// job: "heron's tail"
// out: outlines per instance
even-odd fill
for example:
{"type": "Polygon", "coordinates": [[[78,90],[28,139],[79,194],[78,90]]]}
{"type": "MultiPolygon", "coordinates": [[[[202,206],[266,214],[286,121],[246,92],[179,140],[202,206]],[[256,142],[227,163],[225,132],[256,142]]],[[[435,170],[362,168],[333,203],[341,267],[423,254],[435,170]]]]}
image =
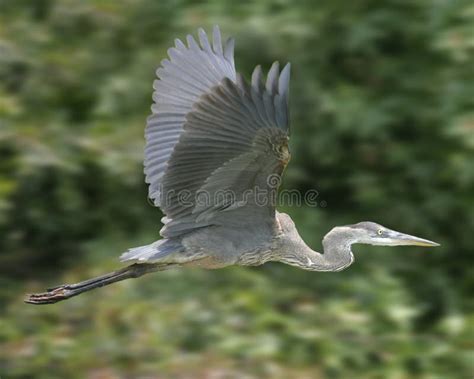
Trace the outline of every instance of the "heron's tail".
{"type": "Polygon", "coordinates": [[[180,241],[172,239],[162,239],[148,245],[132,248],[127,251],[120,256],[120,261],[125,262],[133,261],[143,263],[150,263],[160,261],[164,258],[173,253],[184,251],[184,249],[180,241]]]}

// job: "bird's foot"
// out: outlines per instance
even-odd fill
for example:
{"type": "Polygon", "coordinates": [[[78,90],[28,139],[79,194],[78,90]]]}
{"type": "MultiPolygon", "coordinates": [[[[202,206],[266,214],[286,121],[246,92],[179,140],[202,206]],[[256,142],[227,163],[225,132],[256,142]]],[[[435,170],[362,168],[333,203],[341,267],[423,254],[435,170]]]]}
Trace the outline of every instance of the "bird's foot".
{"type": "Polygon", "coordinates": [[[47,290],[47,292],[31,294],[27,295],[25,299],[24,298],[25,303],[32,304],[51,304],[69,298],[72,294],[70,290],[69,285],[62,285],[47,290]]]}

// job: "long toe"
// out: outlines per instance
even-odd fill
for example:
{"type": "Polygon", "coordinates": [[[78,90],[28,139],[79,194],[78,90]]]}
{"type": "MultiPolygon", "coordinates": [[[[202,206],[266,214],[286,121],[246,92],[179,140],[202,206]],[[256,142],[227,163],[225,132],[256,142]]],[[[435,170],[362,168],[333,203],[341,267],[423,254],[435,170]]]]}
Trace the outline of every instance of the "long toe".
{"type": "Polygon", "coordinates": [[[61,286],[63,287],[58,287],[51,290],[47,292],[32,294],[28,295],[25,299],[25,303],[34,304],[49,304],[57,302],[65,299],[70,296],[69,291],[66,286],[61,286]]]}

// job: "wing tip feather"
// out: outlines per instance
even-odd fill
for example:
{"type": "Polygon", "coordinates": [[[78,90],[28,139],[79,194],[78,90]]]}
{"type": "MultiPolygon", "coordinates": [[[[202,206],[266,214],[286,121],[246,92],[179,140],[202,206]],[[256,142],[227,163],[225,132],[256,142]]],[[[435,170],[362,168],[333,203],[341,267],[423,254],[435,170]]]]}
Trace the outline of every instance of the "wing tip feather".
{"type": "Polygon", "coordinates": [[[223,55],[222,40],[219,26],[217,24],[213,26],[213,47],[214,53],[220,57],[224,56],[223,55]]]}
{"type": "Polygon", "coordinates": [[[263,79],[263,74],[261,65],[257,65],[254,69],[253,73],[252,74],[251,83],[252,87],[256,92],[260,94],[262,92],[263,88],[263,82],[262,77],[263,79]]]}
{"type": "Polygon", "coordinates": [[[267,75],[266,88],[268,92],[272,95],[276,94],[278,90],[278,82],[279,66],[279,62],[275,61],[272,65],[267,75]]]}
{"type": "Polygon", "coordinates": [[[278,94],[287,98],[288,98],[289,91],[289,87],[291,71],[291,64],[289,61],[284,67],[281,72],[278,81],[278,94]]]}
{"type": "Polygon", "coordinates": [[[203,50],[210,53],[212,51],[209,40],[207,34],[203,28],[201,27],[199,28],[198,29],[198,33],[199,39],[201,46],[202,50],[203,50]]]}
{"type": "Polygon", "coordinates": [[[232,37],[231,37],[227,39],[224,50],[224,56],[233,66],[234,62],[234,55],[235,39],[232,37]]]}

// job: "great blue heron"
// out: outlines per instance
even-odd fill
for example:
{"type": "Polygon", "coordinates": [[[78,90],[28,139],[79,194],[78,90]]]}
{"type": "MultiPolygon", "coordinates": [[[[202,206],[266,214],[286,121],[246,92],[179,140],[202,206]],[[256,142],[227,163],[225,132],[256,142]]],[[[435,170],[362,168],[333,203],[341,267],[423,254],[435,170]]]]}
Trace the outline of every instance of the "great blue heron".
{"type": "Polygon", "coordinates": [[[438,246],[437,243],[391,230],[370,221],[333,228],[323,239],[324,254],[316,252],[305,244],[290,217],[275,210],[274,200],[280,177],[291,157],[288,149],[289,131],[288,107],[290,63],[280,71],[277,61],[272,65],[264,82],[260,66],[255,67],[250,85],[235,71],[233,54],[234,40],[230,39],[223,45],[218,27],[214,27],[212,45],[203,29],[199,29],[199,45],[192,36],[187,35],[187,46],[177,38],[174,47],[168,50],[169,58],[162,61],[154,85],[152,114],[147,120],[145,158],[146,181],[149,185],[149,196],[165,215],[160,233],[163,238],[151,244],[131,249],[120,257],[122,262],[135,262],[120,270],[75,284],[57,286],[43,293],[29,295],[25,301],[32,304],[54,303],[115,282],[174,267],[195,266],[212,269],[233,265],[254,266],[270,261],[279,261],[302,269],[316,271],[339,271],[349,266],[354,260],[350,245],[357,243],[388,246],[403,245],[438,246]]]}

